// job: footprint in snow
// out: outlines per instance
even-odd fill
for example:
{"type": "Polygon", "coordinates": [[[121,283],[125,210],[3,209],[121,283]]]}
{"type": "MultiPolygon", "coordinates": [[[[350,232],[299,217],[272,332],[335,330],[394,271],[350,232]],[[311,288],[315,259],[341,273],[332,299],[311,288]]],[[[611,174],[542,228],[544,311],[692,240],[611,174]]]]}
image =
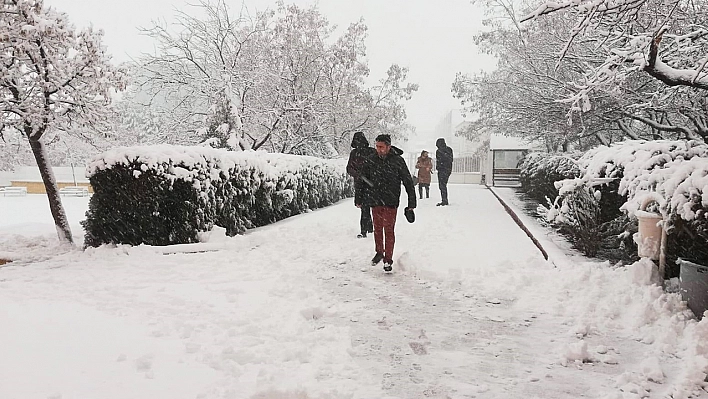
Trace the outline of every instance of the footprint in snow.
{"type": "Polygon", "coordinates": [[[427,355],[427,351],[426,347],[422,344],[418,342],[409,342],[409,345],[413,351],[416,355],[427,355]]]}

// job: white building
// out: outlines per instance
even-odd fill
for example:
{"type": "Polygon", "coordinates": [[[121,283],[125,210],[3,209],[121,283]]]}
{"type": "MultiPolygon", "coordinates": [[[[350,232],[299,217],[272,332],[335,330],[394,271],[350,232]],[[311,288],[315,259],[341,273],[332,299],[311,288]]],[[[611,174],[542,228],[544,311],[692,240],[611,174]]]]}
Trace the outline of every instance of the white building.
{"type": "MultiPolygon", "coordinates": [[[[0,187],[13,186],[26,187],[28,193],[45,193],[42,179],[37,166],[17,166],[14,171],[0,171],[0,187]]],[[[83,166],[58,166],[52,168],[58,187],[60,188],[68,186],[81,186],[90,187],[89,181],[86,177],[86,168],[83,166]]]]}
{"type": "Polygon", "coordinates": [[[520,169],[518,168],[519,162],[528,152],[543,149],[538,143],[529,141],[522,138],[506,136],[499,134],[492,134],[490,137],[489,152],[484,170],[486,184],[497,186],[519,186],[519,179],[520,169]]]}

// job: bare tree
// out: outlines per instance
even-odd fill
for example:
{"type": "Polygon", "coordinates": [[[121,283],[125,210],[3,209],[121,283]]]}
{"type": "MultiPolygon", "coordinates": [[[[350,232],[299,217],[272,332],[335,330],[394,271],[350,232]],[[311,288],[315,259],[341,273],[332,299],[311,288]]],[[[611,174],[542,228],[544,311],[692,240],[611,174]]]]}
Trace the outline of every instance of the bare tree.
{"type": "Polygon", "coordinates": [[[405,129],[405,113],[402,105],[417,89],[417,85],[406,82],[407,70],[393,64],[379,86],[366,87],[365,79],[369,73],[365,58],[366,27],[361,20],[351,24],[338,38],[331,38],[335,29],[315,7],[304,8],[279,2],[275,10],[251,14],[244,8],[234,17],[224,2],[220,0],[215,3],[200,1],[197,13],[179,13],[178,24],[182,28],[180,34],[169,33],[166,28],[158,26],[146,31],[160,43],[159,53],[143,58],[137,93],[131,97],[151,106],[173,135],[178,132],[189,140],[207,141],[212,145],[237,149],[265,149],[276,152],[326,156],[334,156],[347,148],[353,130],[367,130],[374,132],[405,129]]]}
{"type": "Polygon", "coordinates": [[[580,47],[569,49],[565,62],[556,67],[557,48],[563,44],[563,38],[568,24],[558,18],[535,21],[522,28],[517,21],[513,3],[502,0],[488,1],[490,17],[486,21],[491,30],[475,36],[476,42],[481,50],[496,57],[498,62],[496,71],[471,74],[458,73],[452,87],[453,96],[459,99],[472,120],[461,133],[471,139],[493,132],[524,137],[544,142],[550,150],[590,147],[598,143],[608,144],[616,135],[623,134],[614,121],[622,117],[616,100],[609,97],[598,100],[596,110],[582,115],[568,112],[568,106],[560,100],[576,94],[572,81],[581,77],[587,65],[596,63],[601,60],[592,52],[580,47]]]}
{"type": "Polygon", "coordinates": [[[79,32],[70,24],[66,15],[44,7],[42,0],[3,0],[0,16],[3,22],[0,26],[0,85],[0,133],[11,131],[21,134],[28,142],[41,174],[60,241],[74,242],[45,147],[44,136],[51,131],[65,131],[71,127],[94,126],[107,122],[107,106],[111,98],[111,90],[123,88],[123,71],[111,64],[101,45],[102,32],[95,32],[90,29],[79,32]]]}
{"type": "Polygon", "coordinates": [[[244,142],[239,111],[243,98],[247,95],[254,82],[254,75],[258,73],[258,53],[260,45],[256,37],[265,31],[269,14],[263,12],[251,17],[244,9],[237,17],[232,15],[224,0],[218,0],[214,3],[202,0],[188,12],[180,11],[176,13],[176,25],[181,26],[181,31],[175,34],[165,26],[157,24],[143,32],[157,41],[158,53],[144,55],[137,71],[137,81],[142,93],[132,98],[148,106],[160,115],[171,131],[204,138],[216,138],[219,146],[245,149],[260,147],[257,142],[244,142]]]}
{"type": "Polygon", "coordinates": [[[471,114],[480,116],[479,122],[470,125],[467,133],[473,135],[487,128],[501,129],[507,131],[523,126],[524,134],[541,138],[551,143],[570,138],[574,141],[584,141],[586,145],[611,142],[622,137],[651,139],[666,138],[706,138],[706,95],[700,84],[705,72],[706,40],[699,25],[705,22],[705,11],[695,2],[658,3],[651,0],[635,1],[546,3],[531,14],[517,11],[518,3],[513,0],[479,0],[485,5],[488,16],[485,22],[491,29],[477,37],[478,45],[499,58],[499,70],[489,74],[459,75],[453,88],[456,96],[462,100],[471,114]],[[670,25],[677,25],[671,43],[659,48],[661,37],[652,35],[670,25]],[[692,64],[694,82],[687,85],[684,78],[673,81],[656,77],[656,68],[663,69],[665,76],[680,78],[692,64]],[[559,117],[565,108],[566,127],[559,117]],[[533,117],[542,110],[543,117],[533,117]]]}
{"type": "MultiPolygon", "coordinates": [[[[668,2],[660,0],[624,0],[574,1],[546,2],[522,18],[521,22],[552,14],[562,14],[569,20],[576,21],[565,44],[565,50],[573,43],[579,42],[595,47],[604,54],[603,62],[589,69],[583,82],[579,82],[577,94],[571,99],[585,109],[588,105],[589,92],[622,83],[627,77],[638,72],[642,72],[670,87],[681,86],[702,90],[708,89],[708,18],[708,3],[704,0],[676,0],[668,2]]],[[[566,51],[561,51],[560,61],[565,57],[566,51]]]]}

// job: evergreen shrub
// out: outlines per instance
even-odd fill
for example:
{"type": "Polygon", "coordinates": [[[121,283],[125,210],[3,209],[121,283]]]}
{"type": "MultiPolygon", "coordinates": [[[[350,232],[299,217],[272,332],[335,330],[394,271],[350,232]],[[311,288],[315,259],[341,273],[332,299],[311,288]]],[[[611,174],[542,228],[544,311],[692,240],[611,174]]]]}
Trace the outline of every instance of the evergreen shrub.
{"type": "Polygon", "coordinates": [[[192,147],[161,145],[148,147],[131,147],[115,149],[102,154],[88,166],[87,174],[94,190],[83,225],[86,231],[85,246],[99,246],[103,244],[160,245],[199,242],[199,232],[210,231],[214,225],[223,226],[230,237],[251,228],[266,225],[291,216],[330,205],[344,198],[353,196],[353,184],[345,172],[345,160],[327,160],[311,157],[249,151],[235,152],[204,147],[192,147]]]}
{"type": "Polygon", "coordinates": [[[679,269],[673,266],[676,259],[680,257],[708,265],[708,174],[708,145],[698,141],[674,140],[657,140],[653,141],[631,140],[608,146],[600,146],[584,154],[578,161],[582,177],[558,182],[559,194],[550,208],[546,210],[547,219],[565,234],[570,236],[576,247],[591,256],[599,255],[613,259],[632,260],[637,259],[637,248],[632,238],[637,230],[635,213],[647,199],[658,199],[659,205],[651,211],[661,212],[667,222],[668,239],[667,256],[669,268],[665,277],[675,277],[679,269]]]}
{"type": "Polygon", "coordinates": [[[568,155],[537,152],[531,152],[524,157],[520,164],[520,177],[521,189],[530,197],[540,203],[546,203],[551,201],[557,197],[558,191],[554,183],[561,180],[576,178],[580,175],[580,170],[577,165],[575,159],[568,155]]]}

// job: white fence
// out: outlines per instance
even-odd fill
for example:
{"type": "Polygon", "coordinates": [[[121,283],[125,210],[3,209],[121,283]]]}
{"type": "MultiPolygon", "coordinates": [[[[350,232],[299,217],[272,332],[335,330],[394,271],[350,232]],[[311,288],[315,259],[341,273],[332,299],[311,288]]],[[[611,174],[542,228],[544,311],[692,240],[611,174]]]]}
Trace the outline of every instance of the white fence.
{"type": "MultiPolygon", "coordinates": [[[[456,155],[453,161],[453,168],[449,183],[458,183],[479,184],[481,179],[482,170],[484,166],[484,160],[478,156],[470,154],[459,154],[461,155],[456,155]]],[[[415,173],[415,165],[419,154],[407,154],[406,161],[412,174],[415,173]]],[[[435,159],[433,158],[433,164],[435,169],[435,159]]],[[[437,181],[434,177],[433,182],[437,181]]]]}
{"type": "Polygon", "coordinates": [[[479,156],[465,155],[459,157],[455,157],[453,161],[453,168],[452,173],[480,173],[482,166],[482,161],[479,156]]]}

